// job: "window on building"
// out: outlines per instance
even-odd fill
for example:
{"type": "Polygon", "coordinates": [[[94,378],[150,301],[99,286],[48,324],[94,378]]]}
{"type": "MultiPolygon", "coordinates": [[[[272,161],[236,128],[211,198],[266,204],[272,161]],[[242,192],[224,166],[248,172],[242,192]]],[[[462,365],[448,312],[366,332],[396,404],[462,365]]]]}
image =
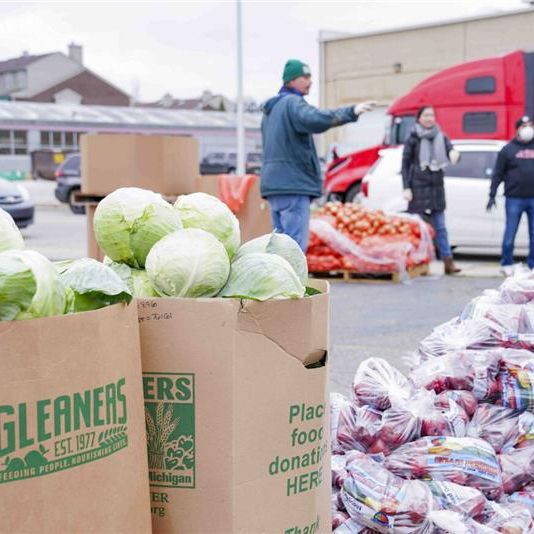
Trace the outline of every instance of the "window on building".
{"type": "Polygon", "coordinates": [[[27,85],[27,75],[25,70],[19,70],[21,71],[17,71],[16,76],[17,82],[17,86],[19,90],[21,89],[25,89],[27,85]]]}
{"type": "Polygon", "coordinates": [[[41,131],[40,134],[40,144],[42,148],[49,147],[50,145],[50,132],[46,131],[41,131]]]}
{"type": "Polygon", "coordinates": [[[0,154],[11,154],[11,147],[10,130],[0,130],[0,154]]]}
{"type": "Polygon", "coordinates": [[[27,154],[27,132],[22,130],[13,130],[13,141],[14,153],[18,155],[23,154],[27,154]]]}
{"type": "Polygon", "coordinates": [[[65,132],[65,145],[70,148],[75,146],[74,132],[65,132]]]}
{"type": "Polygon", "coordinates": [[[74,149],[78,148],[79,142],[79,136],[85,132],[72,132],[50,131],[40,131],[40,140],[41,148],[65,148],[74,149]]]}
{"type": "Polygon", "coordinates": [[[497,114],[494,112],[470,112],[463,115],[463,129],[464,133],[474,134],[485,133],[495,133],[497,130],[497,114]]]}
{"type": "Polygon", "coordinates": [[[27,132],[22,130],[0,130],[0,154],[5,155],[10,155],[17,154],[15,155],[27,154],[27,132]]]}
{"type": "Polygon", "coordinates": [[[483,76],[479,77],[475,77],[466,79],[465,90],[467,94],[490,94],[495,93],[496,89],[496,81],[495,77],[491,76],[483,76]]]}

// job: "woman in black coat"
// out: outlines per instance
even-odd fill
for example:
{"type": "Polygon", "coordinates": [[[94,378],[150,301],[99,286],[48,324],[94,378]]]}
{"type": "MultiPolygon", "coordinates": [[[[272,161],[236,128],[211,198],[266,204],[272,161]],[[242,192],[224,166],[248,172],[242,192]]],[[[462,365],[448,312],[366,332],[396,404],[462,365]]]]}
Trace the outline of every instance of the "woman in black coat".
{"type": "Polygon", "coordinates": [[[446,208],[444,181],[444,169],[450,162],[454,163],[458,162],[459,154],[454,149],[450,141],[441,131],[436,122],[434,109],[430,106],[421,107],[417,114],[417,121],[404,146],[402,165],[402,174],[404,193],[404,197],[408,202],[408,211],[421,217],[430,216],[431,223],[436,233],[436,244],[441,258],[444,262],[446,275],[461,272],[454,263],[446,229],[444,212],[446,208]]]}

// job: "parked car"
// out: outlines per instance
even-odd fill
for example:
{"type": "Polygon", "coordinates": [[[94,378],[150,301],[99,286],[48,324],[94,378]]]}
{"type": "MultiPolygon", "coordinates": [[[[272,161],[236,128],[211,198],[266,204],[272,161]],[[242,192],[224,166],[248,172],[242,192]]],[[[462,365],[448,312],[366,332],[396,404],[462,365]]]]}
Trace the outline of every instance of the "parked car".
{"type": "Polygon", "coordinates": [[[75,194],[81,190],[81,177],[80,164],[81,160],[79,152],[68,156],[62,164],[57,169],[55,173],[57,183],[55,193],[56,198],[61,202],[68,203],[72,212],[76,214],[85,214],[85,206],[76,202],[75,198],[75,194]]]}
{"type": "MultiPolygon", "coordinates": [[[[201,160],[200,167],[200,174],[230,174],[235,172],[237,167],[237,157],[236,153],[213,152],[208,154],[201,160]]],[[[256,174],[260,172],[261,168],[261,153],[248,153],[245,164],[247,174],[256,174]]]]}
{"type": "Polygon", "coordinates": [[[25,228],[34,222],[34,205],[30,198],[28,190],[22,185],[0,178],[0,207],[10,214],[19,228],[25,228]]]}
{"type": "MultiPolygon", "coordinates": [[[[505,143],[501,141],[487,140],[457,140],[452,142],[461,155],[458,165],[449,165],[445,171],[445,183],[447,206],[446,216],[451,246],[460,251],[472,253],[499,253],[504,229],[505,218],[503,189],[501,184],[497,200],[497,208],[489,213],[485,209],[489,193],[491,176],[498,152],[505,143]]],[[[363,179],[360,197],[363,205],[372,209],[381,209],[387,212],[407,212],[407,203],[402,196],[403,190],[401,170],[403,146],[381,150],[377,161],[363,179]]],[[[525,221],[520,227],[516,240],[517,251],[522,254],[528,250],[528,233],[525,221]]]]}

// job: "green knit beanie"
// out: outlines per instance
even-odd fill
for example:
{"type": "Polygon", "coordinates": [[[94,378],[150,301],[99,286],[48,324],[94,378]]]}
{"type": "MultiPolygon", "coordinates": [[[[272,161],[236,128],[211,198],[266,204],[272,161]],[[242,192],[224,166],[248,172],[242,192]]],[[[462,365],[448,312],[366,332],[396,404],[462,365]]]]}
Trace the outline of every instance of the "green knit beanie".
{"type": "Polygon", "coordinates": [[[311,72],[309,66],[301,61],[296,59],[291,59],[286,62],[283,73],[283,83],[286,84],[293,80],[302,76],[307,76],[311,75],[311,72]]]}

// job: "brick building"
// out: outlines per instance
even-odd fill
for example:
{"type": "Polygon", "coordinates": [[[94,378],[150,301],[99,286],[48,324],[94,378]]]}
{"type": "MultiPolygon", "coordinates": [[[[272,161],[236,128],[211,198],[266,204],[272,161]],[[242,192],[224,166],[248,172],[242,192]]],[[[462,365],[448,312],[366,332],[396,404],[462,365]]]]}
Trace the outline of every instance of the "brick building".
{"type": "Polygon", "coordinates": [[[83,51],[81,46],[73,43],[69,45],[68,55],[61,52],[56,52],[38,55],[30,55],[26,53],[17,58],[0,61],[0,98],[5,100],[69,104],[130,106],[130,99],[129,95],[84,66],[83,61],[83,51]]]}

